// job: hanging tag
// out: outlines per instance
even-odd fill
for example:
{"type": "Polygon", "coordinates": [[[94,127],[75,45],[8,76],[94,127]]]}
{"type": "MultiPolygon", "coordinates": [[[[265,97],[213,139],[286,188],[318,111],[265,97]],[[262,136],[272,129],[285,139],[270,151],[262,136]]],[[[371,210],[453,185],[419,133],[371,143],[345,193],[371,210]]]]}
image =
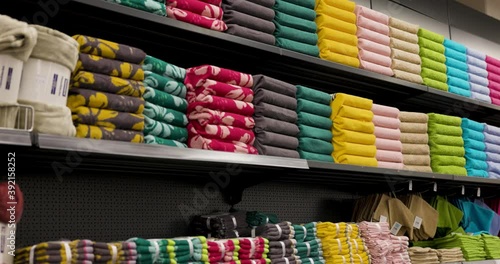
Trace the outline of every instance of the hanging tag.
{"type": "Polygon", "coordinates": [[[421,217],[417,216],[415,216],[415,221],[414,219],[413,227],[416,229],[420,229],[422,224],[423,219],[421,217]]]}
{"type": "Polygon", "coordinates": [[[409,191],[413,191],[413,182],[411,179],[409,182],[409,191]]]}
{"type": "Polygon", "coordinates": [[[395,222],[391,229],[391,234],[396,235],[397,235],[402,227],[402,225],[400,224],[401,223],[395,222]]]}
{"type": "Polygon", "coordinates": [[[481,189],[482,188],[478,187],[477,192],[477,197],[481,197],[481,189]]]}
{"type": "Polygon", "coordinates": [[[463,184],[461,187],[461,195],[465,195],[465,187],[463,184]]]}
{"type": "Polygon", "coordinates": [[[438,186],[436,182],[434,182],[433,187],[433,191],[436,192],[437,192],[437,190],[438,186]]]}
{"type": "Polygon", "coordinates": [[[387,221],[387,217],[383,215],[381,215],[380,218],[379,222],[382,223],[388,222],[387,221]]]}

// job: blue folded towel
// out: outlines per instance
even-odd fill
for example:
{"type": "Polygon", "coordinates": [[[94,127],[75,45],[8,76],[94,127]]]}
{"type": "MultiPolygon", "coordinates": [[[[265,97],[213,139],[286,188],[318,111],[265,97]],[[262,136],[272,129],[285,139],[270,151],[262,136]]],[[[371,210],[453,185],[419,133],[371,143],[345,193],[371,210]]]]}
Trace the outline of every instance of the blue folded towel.
{"type": "MultiPolygon", "coordinates": [[[[447,83],[450,86],[452,86],[470,91],[470,85],[468,81],[456,77],[450,76],[448,76],[447,83]]],[[[470,97],[470,92],[469,95],[468,97],[470,97]]]]}
{"type": "Polygon", "coordinates": [[[454,86],[449,84],[448,87],[448,92],[456,94],[462,96],[467,97],[471,97],[471,91],[467,89],[464,89],[460,87],[454,86]]]}
{"type": "Polygon", "coordinates": [[[488,71],[485,69],[480,68],[471,64],[468,64],[468,71],[469,73],[477,75],[481,77],[487,78],[488,76],[488,71]]]}
{"type": "Polygon", "coordinates": [[[462,79],[468,82],[469,80],[469,74],[465,71],[463,71],[459,69],[451,67],[447,67],[447,75],[450,76],[462,79]]]}
{"type": "Polygon", "coordinates": [[[485,141],[485,133],[482,133],[474,130],[468,129],[462,129],[463,132],[462,137],[465,139],[471,139],[483,142],[485,141]]]}
{"type": "Polygon", "coordinates": [[[491,172],[498,173],[496,174],[500,173],[500,163],[498,163],[494,161],[489,161],[487,162],[488,166],[488,171],[491,172]]]}
{"type": "Polygon", "coordinates": [[[500,154],[491,152],[486,152],[487,156],[487,161],[489,161],[497,163],[500,165],[500,154]]]}
{"type": "Polygon", "coordinates": [[[477,58],[484,61],[485,59],[486,61],[486,54],[476,50],[475,49],[467,48],[467,55],[469,55],[473,57],[477,58]]]}
{"type": "Polygon", "coordinates": [[[469,82],[481,85],[487,87],[489,84],[489,80],[487,78],[481,77],[477,75],[473,74],[469,74],[469,82]]]}
{"type": "Polygon", "coordinates": [[[476,131],[483,133],[485,129],[485,124],[466,118],[462,118],[462,122],[461,125],[462,129],[468,129],[476,131]]]}
{"type": "Polygon", "coordinates": [[[486,70],[487,68],[487,64],[485,60],[486,59],[479,59],[472,56],[467,56],[467,64],[469,64],[480,68],[486,70]]]}
{"type": "Polygon", "coordinates": [[[464,53],[465,54],[467,53],[467,49],[464,45],[449,39],[445,39],[444,43],[443,43],[446,48],[449,48],[454,50],[458,52],[464,53]]]}
{"type": "Polygon", "coordinates": [[[496,135],[493,135],[489,133],[484,133],[485,137],[484,141],[490,143],[496,144],[500,144],[500,137],[496,135]]]}
{"type": "Polygon", "coordinates": [[[471,91],[471,98],[482,101],[489,103],[491,103],[492,102],[490,97],[491,96],[480,93],[472,91],[472,88],[471,91]]]}
{"type": "Polygon", "coordinates": [[[489,178],[494,179],[500,179],[500,174],[493,172],[490,171],[488,172],[489,178]]]}
{"type": "MultiPolygon", "coordinates": [[[[474,150],[483,151],[483,153],[486,149],[486,145],[485,142],[472,139],[468,138],[464,138],[464,146],[466,149],[467,150],[474,150]]],[[[477,158],[476,159],[484,160],[485,159],[477,158]]]]}
{"type": "Polygon", "coordinates": [[[466,168],[471,168],[481,170],[488,170],[488,165],[486,161],[485,160],[481,160],[469,159],[466,162],[466,168]]]}
{"type": "Polygon", "coordinates": [[[467,63],[467,56],[465,53],[459,52],[449,48],[446,48],[445,51],[445,56],[448,58],[452,58],[462,62],[467,63]]]}
{"type": "Polygon", "coordinates": [[[490,125],[485,125],[485,127],[484,132],[488,133],[492,135],[495,135],[500,137],[500,128],[490,125]]]}
{"type": "Polygon", "coordinates": [[[485,142],[485,150],[488,152],[495,153],[499,153],[500,155],[500,146],[498,145],[487,142],[485,142]]]}
{"type": "Polygon", "coordinates": [[[472,177],[489,178],[489,174],[488,171],[484,170],[478,170],[470,168],[466,168],[467,170],[467,175],[472,177]]]}
{"type": "Polygon", "coordinates": [[[466,62],[462,62],[453,58],[447,56],[445,64],[449,67],[451,67],[464,71],[466,71],[467,73],[468,67],[466,62]]]}
{"type": "Polygon", "coordinates": [[[478,150],[469,148],[465,150],[465,157],[468,159],[485,160],[487,160],[487,153],[481,150],[478,150]]]}
{"type": "Polygon", "coordinates": [[[487,86],[486,86],[470,82],[471,90],[473,92],[479,93],[484,95],[488,95],[489,98],[490,90],[487,86]]]}

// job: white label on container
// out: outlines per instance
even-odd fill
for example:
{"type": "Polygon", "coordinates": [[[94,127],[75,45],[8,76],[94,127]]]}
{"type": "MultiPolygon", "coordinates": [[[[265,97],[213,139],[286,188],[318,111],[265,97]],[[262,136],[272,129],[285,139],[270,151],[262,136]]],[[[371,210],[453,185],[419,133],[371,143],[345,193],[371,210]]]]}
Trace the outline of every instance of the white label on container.
{"type": "Polygon", "coordinates": [[[2,68],[0,74],[0,88],[1,88],[3,83],[4,75],[5,66],[2,66],[2,68]]]}
{"type": "Polygon", "coordinates": [[[419,216],[415,216],[415,221],[414,219],[413,227],[417,229],[420,229],[422,224],[423,219],[420,217],[419,216]]]}
{"type": "Polygon", "coordinates": [[[402,225],[400,224],[401,223],[395,222],[391,229],[391,234],[396,235],[397,235],[402,227],[402,225]]]}
{"type": "Polygon", "coordinates": [[[379,222],[383,223],[387,222],[387,216],[381,215],[380,218],[379,222]]]}
{"type": "Polygon", "coordinates": [[[8,90],[10,90],[11,84],[13,73],[13,68],[9,67],[8,69],[7,76],[6,85],[5,89],[8,90]]]}
{"type": "Polygon", "coordinates": [[[57,88],[58,74],[54,74],[53,77],[51,90],[51,94],[55,95],[56,93],[57,88]]]}

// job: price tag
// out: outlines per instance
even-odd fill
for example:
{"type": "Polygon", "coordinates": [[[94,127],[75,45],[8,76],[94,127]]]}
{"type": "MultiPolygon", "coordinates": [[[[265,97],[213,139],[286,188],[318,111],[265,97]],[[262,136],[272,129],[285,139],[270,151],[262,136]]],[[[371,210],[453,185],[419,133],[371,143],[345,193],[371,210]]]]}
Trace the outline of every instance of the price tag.
{"type": "Polygon", "coordinates": [[[477,197],[481,197],[481,188],[478,188],[477,191],[477,197]]]}
{"type": "Polygon", "coordinates": [[[382,223],[388,222],[387,221],[387,217],[383,215],[381,215],[380,218],[379,222],[382,223]]]}
{"type": "Polygon", "coordinates": [[[420,229],[422,224],[423,219],[421,217],[417,216],[416,215],[413,225],[413,227],[417,229],[420,229]]]}
{"type": "Polygon", "coordinates": [[[438,183],[434,183],[433,186],[433,191],[436,192],[437,192],[438,185],[436,184],[438,183]]]}
{"type": "Polygon", "coordinates": [[[402,227],[402,225],[400,224],[401,223],[395,222],[391,229],[391,234],[396,235],[397,235],[402,227]]]}

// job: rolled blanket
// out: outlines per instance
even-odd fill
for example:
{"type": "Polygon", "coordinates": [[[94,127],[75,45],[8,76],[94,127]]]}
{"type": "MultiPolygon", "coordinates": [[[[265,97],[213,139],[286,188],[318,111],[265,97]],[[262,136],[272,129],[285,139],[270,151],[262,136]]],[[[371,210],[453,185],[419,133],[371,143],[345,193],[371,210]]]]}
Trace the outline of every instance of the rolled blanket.
{"type": "Polygon", "coordinates": [[[145,85],[150,87],[182,98],[186,98],[187,90],[183,82],[180,82],[171,77],[162,76],[158,74],[148,71],[143,74],[145,75],[144,82],[145,85]]]}
{"type": "Polygon", "coordinates": [[[260,42],[275,46],[276,41],[275,36],[249,28],[245,27],[235,24],[229,24],[227,25],[228,29],[225,32],[229,34],[241,37],[260,42]]]}
{"type": "Polygon", "coordinates": [[[144,143],[144,136],[142,132],[136,131],[116,129],[87,125],[81,124],[76,125],[76,137],[106,140],[123,141],[127,142],[140,143],[144,143]]]}
{"type": "Polygon", "coordinates": [[[135,97],[142,97],[145,92],[145,88],[143,83],[138,81],[128,80],[116,77],[113,77],[106,75],[80,71],[73,78],[72,87],[82,88],[89,89],[113,94],[124,95],[135,97]]]}
{"type": "Polygon", "coordinates": [[[209,124],[218,125],[225,125],[230,126],[247,129],[252,129],[255,125],[255,120],[251,117],[241,115],[232,113],[214,110],[208,108],[204,108],[200,106],[195,108],[189,107],[188,110],[188,117],[190,120],[198,122],[200,125],[204,126],[209,124]]]}
{"type": "Polygon", "coordinates": [[[143,68],[145,71],[149,71],[163,76],[172,78],[180,82],[184,82],[186,74],[186,70],[182,68],[159,59],[148,55],[144,58],[143,68]]]}
{"type": "Polygon", "coordinates": [[[293,110],[288,109],[273,105],[265,103],[258,103],[255,107],[255,111],[254,115],[258,117],[259,116],[269,117],[270,118],[279,120],[291,123],[296,123],[298,118],[297,113],[293,110]]]}
{"type": "Polygon", "coordinates": [[[27,25],[27,23],[16,20],[4,15],[0,15],[0,54],[6,54],[11,56],[22,61],[26,62],[30,56],[37,41],[38,33],[36,29],[27,25]]]}
{"type": "Polygon", "coordinates": [[[240,12],[230,9],[226,6],[224,6],[225,10],[224,11],[224,19],[225,23],[230,24],[234,24],[260,32],[272,35],[275,30],[275,24],[269,21],[240,12]]]}
{"type": "Polygon", "coordinates": [[[166,0],[165,2],[167,6],[177,8],[183,10],[189,11],[195,14],[200,15],[204,17],[210,18],[217,19],[221,20],[223,16],[223,9],[218,6],[207,3],[197,0],[166,0]]]}
{"type": "Polygon", "coordinates": [[[187,126],[188,122],[187,116],[182,112],[181,112],[163,107],[147,102],[145,104],[144,115],[152,119],[157,121],[162,122],[176,126],[187,126]]]}
{"type": "Polygon", "coordinates": [[[157,1],[153,0],[106,0],[104,1],[115,3],[129,7],[137,9],[162,16],[166,16],[166,8],[164,3],[162,2],[157,1]]]}
{"type": "Polygon", "coordinates": [[[174,140],[166,139],[150,135],[148,135],[144,137],[144,143],[149,144],[153,144],[169,146],[181,148],[187,148],[187,145],[181,142],[174,140]]]}
{"type": "Polygon", "coordinates": [[[88,36],[80,35],[76,35],[72,37],[77,41],[80,46],[79,49],[81,53],[89,54],[99,56],[110,59],[118,60],[137,64],[141,64],[146,58],[146,54],[140,49],[117,43],[101,39],[88,36]]]}
{"type": "Polygon", "coordinates": [[[170,6],[168,6],[166,10],[168,17],[177,20],[192,24],[209,29],[222,32],[227,30],[227,26],[224,21],[218,19],[206,17],[195,13],[170,6]]]}
{"type": "Polygon", "coordinates": [[[145,124],[144,131],[145,135],[151,135],[162,138],[166,139],[170,139],[182,142],[186,142],[188,136],[188,132],[185,127],[181,127],[175,126],[157,121],[145,116],[144,119],[145,124]]]}
{"type": "Polygon", "coordinates": [[[143,97],[146,101],[156,105],[158,105],[166,108],[175,110],[181,112],[186,112],[188,103],[185,99],[175,96],[146,86],[146,90],[143,97]]]}

